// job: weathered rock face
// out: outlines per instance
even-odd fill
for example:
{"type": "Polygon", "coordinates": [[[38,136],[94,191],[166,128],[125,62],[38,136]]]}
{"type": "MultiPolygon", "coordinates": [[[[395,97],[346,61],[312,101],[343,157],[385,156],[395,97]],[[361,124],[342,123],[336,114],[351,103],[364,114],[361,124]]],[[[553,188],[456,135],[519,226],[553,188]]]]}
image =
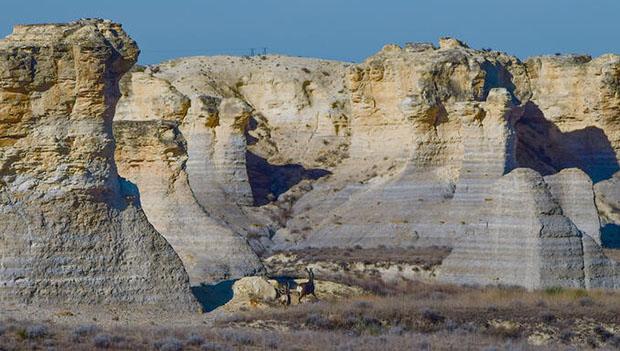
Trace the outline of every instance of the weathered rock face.
{"type": "Polygon", "coordinates": [[[450,204],[450,211],[454,228],[453,232],[461,234],[468,231],[469,227],[462,225],[471,221],[488,200],[488,196],[492,191],[493,182],[516,167],[515,149],[517,140],[514,126],[516,122],[522,115],[523,110],[512,105],[510,93],[504,88],[496,88],[491,90],[485,104],[466,103],[461,133],[463,138],[463,156],[453,199],[450,204]]]}
{"type": "Polygon", "coordinates": [[[345,85],[347,68],[352,64],[331,61],[278,56],[253,57],[249,58],[216,56],[212,57],[195,57],[170,61],[151,68],[155,76],[167,80],[183,94],[193,99],[202,95],[220,98],[240,98],[255,110],[247,127],[249,136],[248,149],[254,155],[273,165],[283,165],[295,162],[307,167],[321,167],[328,163],[338,162],[338,156],[333,154],[346,147],[349,120],[348,111],[348,96],[345,85]]]}
{"type": "MultiPolygon", "coordinates": [[[[199,57],[175,60],[149,67],[130,81],[139,82],[145,74],[169,83],[168,88],[183,96],[162,100],[159,116],[171,115],[165,107],[187,98],[191,102],[178,128],[187,143],[187,173],[192,194],[207,214],[238,235],[247,237],[254,249],[316,247],[440,245],[459,247],[473,235],[484,241],[494,234],[480,230],[480,224],[491,221],[490,202],[498,196],[499,183],[532,192],[529,200],[524,199],[522,216],[499,213],[495,231],[507,230],[499,217],[506,215],[514,222],[513,239],[529,241],[523,248],[538,265],[526,272],[528,288],[558,283],[567,286],[612,286],[616,268],[600,253],[601,225],[614,222],[611,210],[599,205],[604,196],[594,195],[618,169],[618,129],[616,56],[605,56],[591,61],[573,57],[541,57],[523,63],[516,58],[499,52],[473,50],[457,40],[444,37],[437,48],[430,44],[388,45],[360,65],[280,56],[242,58],[226,57],[199,57]],[[517,167],[531,167],[543,176],[544,192],[530,190],[535,174],[509,181],[504,177],[517,167]],[[546,222],[559,223],[548,236],[534,236],[546,222]],[[557,217],[549,217],[538,202],[555,202],[557,217]],[[583,267],[573,271],[575,261],[583,267]]],[[[154,101],[140,96],[150,89],[132,89],[122,110],[149,116],[154,107],[142,107],[130,101],[154,101]]],[[[496,246],[474,244],[479,255],[496,246]]],[[[503,199],[507,210],[514,201],[503,199]]],[[[505,278],[517,284],[520,278],[505,278]]],[[[508,264],[519,264],[517,257],[508,264]]],[[[515,189],[500,189],[507,194],[515,189]]]]}
{"type": "Polygon", "coordinates": [[[588,176],[582,171],[578,169],[565,169],[553,175],[544,177],[545,181],[548,185],[551,193],[563,210],[563,214],[569,218],[583,233],[589,236],[600,245],[601,241],[600,229],[601,225],[595,202],[592,182],[588,176]]]}
{"type": "MultiPolygon", "coordinates": [[[[213,221],[221,224],[220,230],[213,233],[213,239],[231,230],[237,235],[250,238],[253,246],[259,251],[278,226],[282,210],[272,205],[257,207],[253,206],[268,204],[301,180],[316,178],[329,173],[321,169],[310,169],[311,165],[320,162],[338,163],[346,146],[340,142],[346,138],[344,79],[345,64],[294,58],[252,59],[216,57],[180,60],[148,68],[143,72],[132,72],[123,85],[124,96],[120,100],[116,120],[155,119],[178,119],[181,134],[186,143],[187,161],[184,167],[193,197],[213,221]],[[289,164],[294,157],[303,159],[302,164],[289,164]],[[182,102],[186,99],[191,103],[187,110],[182,102]],[[192,80],[187,79],[184,74],[191,74],[192,80]]],[[[121,168],[125,170],[125,156],[117,155],[121,168]]],[[[245,273],[249,274],[256,270],[256,265],[250,265],[245,273]]],[[[228,249],[219,250],[216,245],[212,248],[225,255],[228,249]]],[[[230,260],[238,260],[238,255],[228,255],[230,260]]]]}
{"type": "MultiPolygon", "coordinates": [[[[558,205],[571,200],[570,192],[550,188],[543,178],[533,170],[520,168],[513,171],[496,182],[481,213],[479,223],[472,225],[473,230],[458,242],[452,252],[443,263],[441,278],[449,282],[491,284],[519,285],[531,289],[553,286],[584,288],[612,288],[618,286],[620,276],[615,263],[604,257],[600,247],[586,234],[582,233],[558,205]],[[562,201],[554,197],[554,192],[558,194],[562,201]]],[[[556,182],[563,177],[574,178],[579,171],[572,170],[553,176],[552,181],[556,182]]],[[[565,186],[570,189],[574,184],[569,183],[565,186]]]]}
{"type": "MultiPolygon", "coordinates": [[[[188,112],[190,101],[164,81],[141,72],[134,72],[129,79],[125,78],[122,87],[123,94],[114,123],[114,135],[117,141],[116,156],[120,174],[135,185],[135,191],[150,222],[170,243],[181,257],[193,284],[197,284],[255,274],[262,271],[262,265],[244,238],[206,212],[201,202],[207,200],[233,203],[243,201],[244,196],[252,198],[246,175],[235,177],[235,170],[240,169],[245,174],[245,163],[229,171],[239,155],[227,152],[229,143],[221,139],[232,134],[229,130],[235,128],[234,115],[248,115],[244,105],[234,105],[237,101],[213,101],[211,114],[205,110],[206,116],[194,111],[199,109],[193,104],[191,116],[188,112]],[[226,193],[242,195],[229,199],[219,195],[226,193]],[[227,185],[233,190],[223,192],[219,184],[227,185]],[[213,162],[225,157],[232,158],[231,162],[213,162]],[[194,158],[188,162],[188,154],[194,158]],[[187,142],[183,135],[191,139],[187,142]],[[218,143],[224,147],[213,146],[218,143]]],[[[243,138],[242,127],[241,133],[235,134],[243,138]]],[[[243,146],[241,158],[246,150],[243,146]]]]}
{"type": "Polygon", "coordinates": [[[180,129],[187,138],[189,158],[187,168],[197,201],[203,206],[208,207],[215,203],[228,203],[249,206],[253,205],[252,191],[248,177],[246,157],[246,140],[245,131],[253,109],[248,104],[237,98],[226,98],[222,99],[200,96],[194,100],[190,111],[180,129]]]}
{"type": "Polygon", "coordinates": [[[604,55],[595,59],[585,56],[548,56],[531,58],[526,63],[532,97],[527,106],[527,113],[518,125],[520,143],[518,156],[520,164],[537,170],[544,175],[554,173],[562,169],[574,167],[581,169],[589,175],[594,183],[610,178],[615,172],[619,171],[618,160],[620,156],[620,75],[620,55],[604,55]]]}
{"type": "Polygon", "coordinates": [[[83,20],[69,24],[17,26],[12,34],[0,42],[0,300],[12,302],[43,303],[139,303],[183,310],[198,308],[189,290],[188,277],[176,253],[148,222],[141,209],[125,194],[117,173],[113,155],[112,119],[118,95],[118,80],[135,62],[138,52],[135,42],[129,38],[118,24],[100,20],[83,20]]]}
{"type": "MultiPolygon", "coordinates": [[[[605,246],[620,247],[619,217],[614,215],[614,201],[620,198],[613,176],[620,170],[620,76],[620,55],[604,55],[593,59],[588,56],[568,56],[547,56],[531,58],[526,63],[532,99],[525,105],[525,113],[516,126],[518,137],[517,158],[521,166],[535,169],[544,175],[552,174],[566,168],[577,167],[589,175],[596,191],[596,203],[600,218],[601,230],[601,240],[605,246]]],[[[595,224],[591,224],[589,231],[592,232],[595,224]]]]}
{"type": "Polygon", "coordinates": [[[601,240],[605,246],[615,248],[620,248],[620,172],[617,172],[612,178],[598,183],[594,186],[596,205],[600,216],[601,226],[601,240]]]}

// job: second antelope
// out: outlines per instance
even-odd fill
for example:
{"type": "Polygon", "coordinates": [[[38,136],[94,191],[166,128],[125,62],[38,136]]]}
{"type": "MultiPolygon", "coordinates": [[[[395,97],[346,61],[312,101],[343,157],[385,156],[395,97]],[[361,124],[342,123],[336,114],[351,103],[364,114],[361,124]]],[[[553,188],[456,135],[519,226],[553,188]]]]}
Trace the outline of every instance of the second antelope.
{"type": "Polygon", "coordinates": [[[302,298],[305,296],[311,295],[317,298],[315,293],[314,274],[312,268],[305,268],[306,273],[307,271],[308,277],[308,281],[297,285],[296,290],[298,292],[299,296],[298,303],[301,303],[302,298]]]}

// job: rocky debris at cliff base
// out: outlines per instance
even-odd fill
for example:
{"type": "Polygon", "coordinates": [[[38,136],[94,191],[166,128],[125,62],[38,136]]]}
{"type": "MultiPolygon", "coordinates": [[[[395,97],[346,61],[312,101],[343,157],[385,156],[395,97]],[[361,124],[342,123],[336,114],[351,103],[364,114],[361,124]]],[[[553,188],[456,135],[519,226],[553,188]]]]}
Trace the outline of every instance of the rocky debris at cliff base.
{"type": "MultiPolygon", "coordinates": [[[[229,313],[274,307],[284,308],[299,304],[299,294],[295,290],[298,284],[304,283],[308,279],[294,279],[287,277],[283,277],[276,279],[271,279],[261,276],[251,276],[235,280],[200,286],[201,293],[207,302],[206,309],[210,312],[229,313]],[[290,287],[290,305],[286,301],[286,297],[283,292],[287,282],[290,287]]],[[[302,299],[301,304],[323,301],[332,301],[361,295],[366,293],[362,288],[324,280],[315,280],[315,289],[317,297],[309,296],[302,299]]]]}

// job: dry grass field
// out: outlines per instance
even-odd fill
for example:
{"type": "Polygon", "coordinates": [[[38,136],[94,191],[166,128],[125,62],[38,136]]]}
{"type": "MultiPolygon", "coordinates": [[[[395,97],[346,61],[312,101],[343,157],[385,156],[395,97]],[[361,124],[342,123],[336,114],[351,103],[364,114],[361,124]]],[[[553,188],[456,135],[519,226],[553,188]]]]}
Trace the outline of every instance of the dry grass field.
{"type": "Polygon", "coordinates": [[[231,314],[221,314],[213,320],[205,320],[202,325],[187,325],[181,320],[168,326],[98,326],[96,322],[76,325],[55,324],[44,321],[20,321],[9,319],[0,322],[0,344],[2,350],[84,350],[99,349],[122,350],[260,350],[268,349],[289,350],[400,350],[404,349],[443,350],[455,349],[514,350],[544,349],[620,349],[620,293],[554,288],[536,292],[528,292],[518,288],[497,287],[487,288],[419,283],[410,283],[394,287],[375,287],[377,292],[339,301],[327,300],[286,307],[274,307],[231,314]]]}

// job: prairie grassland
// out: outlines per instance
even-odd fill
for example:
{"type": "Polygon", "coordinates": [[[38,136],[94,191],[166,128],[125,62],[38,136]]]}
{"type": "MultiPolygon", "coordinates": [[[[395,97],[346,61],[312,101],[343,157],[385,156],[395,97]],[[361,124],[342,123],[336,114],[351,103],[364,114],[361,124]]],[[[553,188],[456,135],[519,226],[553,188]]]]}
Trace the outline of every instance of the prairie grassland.
{"type": "Polygon", "coordinates": [[[286,307],[276,307],[222,315],[201,324],[187,324],[181,319],[167,326],[149,326],[147,322],[139,325],[101,326],[95,322],[75,325],[38,321],[7,319],[0,322],[0,350],[86,350],[99,349],[122,350],[262,350],[270,349],[287,350],[389,350],[418,349],[422,350],[479,349],[494,350],[565,349],[570,346],[581,349],[620,349],[620,293],[605,291],[554,288],[533,292],[511,287],[463,287],[451,285],[420,283],[411,283],[395,289],[391,287],[380,294],[371,293],[344,300],[321,301],[286,307]]]}

